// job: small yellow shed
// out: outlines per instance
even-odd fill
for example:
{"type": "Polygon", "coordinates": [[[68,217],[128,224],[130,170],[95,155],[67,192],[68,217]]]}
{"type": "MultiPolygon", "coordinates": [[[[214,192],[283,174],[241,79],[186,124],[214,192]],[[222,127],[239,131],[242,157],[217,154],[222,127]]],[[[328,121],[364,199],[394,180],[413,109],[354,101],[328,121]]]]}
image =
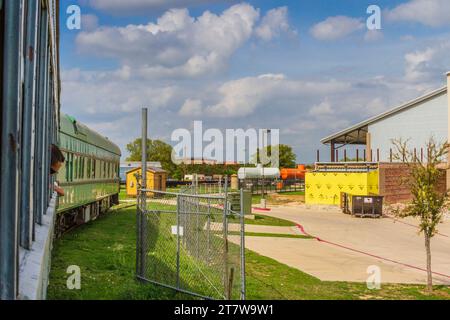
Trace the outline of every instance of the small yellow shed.
{"type": "MultiPolygon", "coordinates": [[[[160,168],[149,167],[147,170],[147,189],[152,190],[162,191],[166,191],[166,187],[167,173],[166,171],[160,168]]],[[[139,184],[141,183],[140,178],[142,174],[142,170],[140,167],[131,170],[126,173],[126,188],[128,196],[137,196],[138,181],[137,179],[139,176],[139,184]]]]}

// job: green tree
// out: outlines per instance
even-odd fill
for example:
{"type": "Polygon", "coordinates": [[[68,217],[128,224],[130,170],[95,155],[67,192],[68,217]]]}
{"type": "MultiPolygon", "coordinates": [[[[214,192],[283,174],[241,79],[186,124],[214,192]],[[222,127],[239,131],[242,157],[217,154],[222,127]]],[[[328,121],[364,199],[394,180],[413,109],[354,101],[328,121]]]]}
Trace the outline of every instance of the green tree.
{"type": "Polygon", "coordinates": [[[427,286],[430,293],[433,289],[431,259],[431,240],[438,231],[437,227],[442,222],[445,208],[448,208],[449,201],[449,194],[447,190],[443,191],[439,188],[445,171],[440,168],[448,152],[450,145],[447,143],[437,144],[432,137],[427,143],[427,150],[428,155],[424,161],[420,160],[415,153],[411,152],[406,142],[401,140],[393,140],[396,151],[393,157],[396,160],[405,163],[410,171],[410,177],[401,182],[408,185],[413,198],[411,203],[404,208],[398,207],[394,209],[394,213],[400,217],[415,217],[420,219],[420,232],[424,234],[427,266],[427,286]]]}
{"type": "MultiPolygon", "coordinates": [[[[280,144],[279,146],[278,144],[279,150],[279,164],[280,168],[295,168],[296,166],[296,156],[291,146],[280,144]]],[[[265,150],[265,154],[270,158],[272,154],[272,146],[268,146],[264,148],[265,150]]],[[[257,163],[261,163],[259,148],[257,154],[253,156],[253,159],[257,158],[257,163]]]]}
{"type": "MultiPolygon", "coordinates": [[[[168,172],[169,176],[173,176],[177,172],[178,166],[172,162],[172,152],[173,148],[168,144],[160,140],[154,140],[148,139],[147,142],[147,153],[146,153],[148,161],[157,161],[161,163],[163,169],[168,172]]],[[[141,161],[142,157],[142,138],[137,138],[132,142],[128,144],[126,148],[130,154],[126,161],[141,161]]]]}

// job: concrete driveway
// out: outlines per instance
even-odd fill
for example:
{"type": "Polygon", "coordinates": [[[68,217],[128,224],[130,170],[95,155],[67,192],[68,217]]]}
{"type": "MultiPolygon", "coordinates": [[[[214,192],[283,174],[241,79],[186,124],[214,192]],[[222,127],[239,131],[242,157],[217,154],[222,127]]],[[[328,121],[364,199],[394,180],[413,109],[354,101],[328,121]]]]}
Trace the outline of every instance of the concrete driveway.
{"type": "MultiPolygon", "coordinates": [[[[426,266],[424,242],[423,235],[418,235],[417,222],[413,219],[404,219],[397,221],[391,218],[373,219],[362,219],[343,214],[338,208],[320,207],[310,207],[303,205],[296,206],[281,206],[273,207],[271,211],[263,214],[296,222],[302,231],[319,239],[310,240],[254,237],[246,237],[246,247],[261,254],[275,259],[280,262],[308,273],[322,280],[335,281],[348,281],[365,282],[369,276],[367,270],[370,265],[380,267],[382,283],[426,283],[426,266]]],[[[432,259],[433,277],[436,284],[443,284],[450,285],[450,222],[448,218],[439,228],[440,233],[432,241],[432,259]]]]}

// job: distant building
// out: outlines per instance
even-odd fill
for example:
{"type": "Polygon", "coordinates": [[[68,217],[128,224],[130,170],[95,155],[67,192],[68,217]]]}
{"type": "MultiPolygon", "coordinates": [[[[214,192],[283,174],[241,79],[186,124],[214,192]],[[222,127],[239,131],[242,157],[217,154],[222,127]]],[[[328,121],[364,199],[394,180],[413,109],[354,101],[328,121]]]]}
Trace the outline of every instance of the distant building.
{"type": "Polygon", "coordinates": [[[217,160],[208,159],[194,158],[184,158],[177,160],[181,163],[187,165],[216,165],[218,164],[217,160]]]}
{"type": "MultiPolygon", "coordinates": [[[[121,162],[120,165],[120,177],[121,183],[125,183],[126,181],[126,173],[131,170],[136,168],[140,168],[142,163],[140,162],[121,162]]],[[[147,162],[147,167],[149,168],[153,167],[154,168],[162,168],[162,166],[160,162],[147,162]]]]}
{"type": "MultiPolygon", "coordinates": [[[[193,174],[187,174],[189,175],[185,175],[184,178],[185,181],[194,181],[194,177],[195,175],[193,174]]],[[[197,174],[196,177],[197,175],[197,181],[204,181],[206,180],[206,176],[203,174],[197,174]]]]}

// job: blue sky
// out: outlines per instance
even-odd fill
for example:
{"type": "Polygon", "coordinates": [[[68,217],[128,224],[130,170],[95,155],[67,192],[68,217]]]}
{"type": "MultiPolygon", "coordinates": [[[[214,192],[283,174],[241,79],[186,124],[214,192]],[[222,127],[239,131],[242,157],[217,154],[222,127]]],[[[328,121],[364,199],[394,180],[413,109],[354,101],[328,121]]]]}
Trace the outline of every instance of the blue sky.
{"type": "Polygon", "coordinates": [[[280,128],[280,142],[294,146],[299,162],[313,163],[317,149],[326,150],[318,141],[325,136],[445,84],[444,73],[450,70],[450,0],[405,0],[387,1],[345,0],[336,1],[326,0],[285,1],[265,0],[254,1],[186,0],[84,0],[74,1],[62,0],[61,5],[61,27],[62,109],[118,143],[125,154],[125,144],[139,136],[140,109],[144,104],[150,108],[150,135],[169,142],[172,131],[178,128],[191,128],[193,120],[203,120],[205,128],[233,129],[238,128],[280,128]],[[78,3],[83,14],[81,31],[66,29],[67,6],[78,3]],[[382,30],[368,32],[366,10],[369,5],[378,5],[382,11],[382,30]]]}

